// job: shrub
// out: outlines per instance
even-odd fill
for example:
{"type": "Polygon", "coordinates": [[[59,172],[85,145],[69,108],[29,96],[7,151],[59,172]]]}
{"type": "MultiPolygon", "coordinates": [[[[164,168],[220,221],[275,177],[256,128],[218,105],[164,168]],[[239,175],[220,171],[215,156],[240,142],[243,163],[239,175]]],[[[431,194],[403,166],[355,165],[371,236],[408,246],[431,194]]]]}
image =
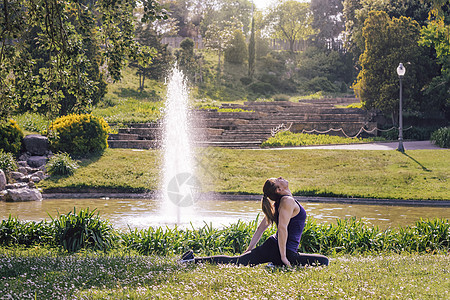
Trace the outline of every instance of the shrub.
{"type": "Polygon", "coordinates": [[[336,86],[332,83],[325,77],[315,77],[307,82],[305,88],[309,91],[315,91],[313,92],[320,91],[331,92],[335,92],[337,91],[336,86]]]}
{"type": "Polygon", "coordinates": [[[14,155],[18,155],[22,149],[22,141],[24,136],[22,131],[18,125],[14,120],[10,120],[5,122],[0,122],[0,149],[2,149],[6,152],[10,152],[14,155]]]}
{"type": "Polygon", "coordinates": [[[72,159],[67,153],[58,153],[51,158],[46,165],[46,168],[47,172],[51,175],[59,175],[63,176],[68,175],[72,175],[79,166],[78,166],[77,162],[72,159]]]}
{"type": "Polygon", "coordinates": [[[245,38],[241,30],[237,30],[234,32],[234,36],[230,43],[224,52],[224,57],[225,61],[231,63],[240,65],[244,63],[245,59],[246,61],[248,57],[248,51],[246,43],[245,38]]]}
{"type": "MultiPolygon", "coordinates": [[[[429,140],[432,134],[436,127],[423,127],[411,126],[413,127],[408,127],[403,130],[403,138],[407,140],[429,140]]],[[[397,140],[398,138],[398,128],[397,128],[384,132],[381,133],[381,136],[387,139],[392,140],[397,140]]]]}
{"type": "Polygon", "coordinates": [[[50,128],[49,139],[54,152],[65,152],[80,157],[86,156],[90,154],[101,152],[108,147],[107,141],[109,129],[109,125],[105,122],[103,118],[98,118],[89,114],[83,114],[79,115],[74,114],[57,118],[50,128]]]}
{"type": "Polygon", "coordinates": [[[52,221],[55,233],[55,237],[57,244],[61,246],[69,252],[76,252],[82,249],[86,249],[101,250],[105,251],[111,248],[116,236],[108,220],[100,220],[98,213],[95,216],[95,210],[90,213],[89,209],[81,210],[77,215],[74,207],[74,213],[70,212],[66,215],[60,215],[52,221]]]}
{"type": "Polygon", "coordinates": [[[7,153],[0,149],[0,169],[4,171],[6,174],[10,172],[18,170],[17,169],[17,165],[13,156],[11,153],[7,153]]]}
{"type": "Polygon", "coordinates": [[[276,101],[289,101],[290,97],[288,95],[282,94],[277,94],[273,96],[273,100],[276,101]]]}
{"type": "Polygon", "coordinates": [[[273,93],[274,91],[274,89],[272,85],[268,83],[260,82],[255,82],[249,85],[249,89],[256,94],[263,95],[269,95],[273,93]]]}
{"type": "Polygon", "coordinates": [[[10,215],[8,219],[5,219],[0,222],[0,245],[8,246],[15,245],[23,245],[27,246],[39,244],[52,244],[53,236],[53,230],[50,224],[44,221],[38,222],[31,221],[29,222],[22,222],[15,218],[10,215]]]}
{"type": "Polygon", "coordinates": [[[253,79],[249,77],[245,76],[246,77],[241,77],[240,80],[243,85],[248,85],[252,83],[253,79]]]}
{"type": "Polygon", "coordinates": [[[441,128],[433,132],[431,136],[431,141],[440,147],[445,148],[450,148],[450,127],[443,127],[445,128],[441,128]]]}

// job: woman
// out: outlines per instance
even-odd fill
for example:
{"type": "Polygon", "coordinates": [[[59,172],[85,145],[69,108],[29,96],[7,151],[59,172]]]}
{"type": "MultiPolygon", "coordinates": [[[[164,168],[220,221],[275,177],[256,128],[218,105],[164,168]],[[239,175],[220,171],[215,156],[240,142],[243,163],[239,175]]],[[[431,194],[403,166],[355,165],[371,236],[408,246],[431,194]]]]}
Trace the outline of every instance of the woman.
{"type": "Polygon", "coordinates": [[[241,256],[226,256],[222,255],[198,258],[194,258],[192,249],[184,254],[179,262],[193,262],[230,263],[244,265],[254,265],[270,262],[276,266],[309,265],[328,265],[328,258],[322,255],[304,254],[297,253],[297,251],[305,224],[306,218],[306,212],[302,206],[294,199],[288,185],[288,181],[281,177],[268,179],[265,183],[263,189],[264,195],[262,199],[262,209],[265,216],[255,232],[246,251],[241,256]],[[262,245],[255,248],[263,233],[272,223],[277,223],[277,233],[265,241],[262,245]]]}

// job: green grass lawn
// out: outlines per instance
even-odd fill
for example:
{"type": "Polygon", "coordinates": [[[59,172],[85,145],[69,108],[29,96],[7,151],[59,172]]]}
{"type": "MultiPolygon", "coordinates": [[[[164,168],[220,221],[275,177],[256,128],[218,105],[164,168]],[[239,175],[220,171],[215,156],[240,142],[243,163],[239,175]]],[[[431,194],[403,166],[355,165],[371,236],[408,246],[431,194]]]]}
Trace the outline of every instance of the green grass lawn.
{"type": "Polygon", "coordinates": [[[271,269],[264,266],[244,267],[229,265],[177,265],[175,257],[145,256],[122,252],[107,254],[99,254],[88,252],[69,255],[52,250],[37,248],[26,250],[0,248],[0,295],[14,299],[185,299],[300,299],[376,299],[448,299],[450,295],[450,256],[446,254],[431,255],[393,254],[361,256],[348,256],[332,259],[328,267],[313,268],[271,269]]]}
{"type": "MultiPolygon", "coordinates": [[[[397,151],[314,150],[236,150],[216,148],[197,148],[197,175],[202,183],[203,190],[227,193],[245,193],[260,194],[265,178],[283,176],[289,180],[292,192],[298,195],[326,195],[399,199],[449,199],[450,150],[419,150],[407,151],[405,155],[397,151]]],[[[102,156],[81,162],[81,166],[73,176],[47,179],[38,185],[49,192],[58,188],[71,188],[75,190],[94,188],[116,189],[122,191],[142,191],[158,189],[161,156],[159,150],[151,150],[139,151],[127,149],[107,149],[102,156]]]]}

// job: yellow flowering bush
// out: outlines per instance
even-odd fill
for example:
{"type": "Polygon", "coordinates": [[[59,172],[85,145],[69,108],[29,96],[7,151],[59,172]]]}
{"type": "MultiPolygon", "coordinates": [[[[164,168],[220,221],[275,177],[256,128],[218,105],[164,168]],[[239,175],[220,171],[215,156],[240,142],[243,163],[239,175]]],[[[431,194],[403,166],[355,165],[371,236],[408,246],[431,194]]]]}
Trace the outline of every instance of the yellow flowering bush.
{"type": "Polygon", "coordinates": [[[2,149],[6,152],[12,153],[14,155],[18,155],[22,149],[23,132],[18,125],[16,121],[11,120],[4,122],[0,122],[0,149],[2,149]]]}
{"type": "Polygon", "coordinates": [[[108,147],[107,139],[110,128],[104,119],[96,117],[90,114],[73,114],[57,118],[49,129],[49,139],[54,152],[64,152],[79,157],[87,156],[90,154],[101,152],[108,147]]]}

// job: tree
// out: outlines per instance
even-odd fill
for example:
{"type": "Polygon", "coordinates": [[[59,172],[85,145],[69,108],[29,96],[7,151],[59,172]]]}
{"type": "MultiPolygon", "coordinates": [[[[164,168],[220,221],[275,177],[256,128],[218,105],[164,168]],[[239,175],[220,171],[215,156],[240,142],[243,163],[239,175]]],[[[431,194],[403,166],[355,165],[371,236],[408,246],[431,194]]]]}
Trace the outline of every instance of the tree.
{"type": "Polygon", "coordinates": [[[450,119],[450,26],[449,21],[450,17],[449,13],[445,11],[445,6],[449,7],[449,1],[439,0],[432,1],[433,8],[430,15],[430,21],[428,25],[423,27],[421,31],[421,37],[419,43],[421,45],[434,48],[437,60],[441,68],[439,75],[433,78],[432,82],[427,87],[425,93],[430,97],[431,103],[430,107],[437,107],[446,116],[447,120],[450,119]]]}
{"type": "Polygon", "coordinates": [[[255,30],[255,20],[253,15],[251,25],[251,31],[248,48],[248,76],[252,79],[255,72],[256,55],[256,51],[255,30]]]}
{"type": "Polygon", "coordinates": [[[430,3],[420,0],[391,0],[387,1],[383,0],[344,0],[343,18],[345,22],[345,43],[346,47],[353,55],[355,60],[358,60],[363,51],[364,51],[365,43],[362,31],[366,20],[370,11],[383,11],[387,13],[390,18],[394,17],[398,18],[402,16],[409,17],[418,22],[420,26],[424,26],[428,19],[428,12],[430,11],[431,7],[430,3]]]}
{"type": "Polygon", "coordinates": [[[310,7],[312,12],[313,18],[312,26],[317,33],[314,36],[315,41],[318,46],[336,50],[340,50],[340,44],[339,40],[341,34],[344,29],[344,23],[342,18],[343,6],[342,0],[311,0],[311,4],[310,7]]]}
{"type": "Polygon", "coordinates": [[[309,9],[309,3],[301,3],[294,0],[288,0],[286,1],[282,1],[276,6],[272,8],[267,16],[266,24],[270,24],[268,26],[274,38],[285,39],[289,41],[291,52],[294,52],[294,42],[307,39],[313,32],[312,25],[312,15],[309,9]]]}
{"type": "Polygon", "coordinates": [[[211,24],[205,34],[205,46],[210,49],[218,52],[218,70],[221,70],[221,55],[224,50],[227,46],[233,37],[233,33],[241,26],[235,19],[228,21],[217,21],[211,24]]]}
{"type": "Polygon", "coordinates": [[[248,56],[247,44],[246,43],[245,38],[241,30],[235,30],[233,39],[231,39],[229,44],[225,50],[224,54],[224,58],[226,62],[241,65],[247,60],[248,56]]]}
{"type": "Polygon", "coordinates": [[[233,20],[241,25],[241,29],[245,34],[249,31],[251,16],[252,3],[248,0],[211,0],[209,1],[205,1],[206,3],[204,11],[204,15],[201,24],[201,33],[204,35],[208,30],[210,25],[217,23],[233,20]]]}
{"type": "MultiPolygon", "coordinates": [[[[156,31],[155,26],[150,26],[146,24],[138,23],[136,25],[136,37],[139,44],[143,46],[148,47],[148,50],[154,49],[155,53],[149,53],[149,59],[151,60],[151,64],[149,64],[144,68],[138,66],[135,60],[132,65],[138,67],[140,75],[145,79],[145,77],[157,80],[162,78],[166,73],[172,59],[170,51],[168,49],[168,44],[161,44],[161,38],[160,34],[156,31]]],[[[141,51],[144,55],[146,53],[141,51]]]]}
{"type": "MultiPolygon", "coordinates": [[[[0,34],[0,102],[10,104],[12,108],[20,101],[26,101],[32,108],[46,107],[49,117],[53,118],[57,115],[85,111],[93,104],[102,86],[102,65],[106,66],[110,77],[114,80],[120,79],[120,71],[128,58],[135,56],[139,46],[134,40],[133,10],[137,4],[137,0],[4,0],[0,5],[0,24],[2,24],[0,34]]],[[[165,14],[154,0],[145,0],[139,2],[145,9],[141,20],[145,22],[158,18],[164,18],[165,14]]],[[[2,119],[6,117],[14,111],[1,112],[2,119]]]]}
{"type": "Polygon", "coordinates": [[[403,62],[407,69],[407,75],[404,79],[405,110],[419,111],[424,99],[421,91],[423,86],[427,84],[430,78],[431,62],[427,57],[425,49],[417,44],[420,28],[417,22],[406,17],[391,18],[383,11],[374,11],[369,13],[363,29],[365,48],[360,60],[362,68],[358,76],[357,82],[354,88],[366,109],[377,109],[387,114],[392,114],[393,120],[398,110],[398,80],[396,69],[399,63],[403,62]]]}

